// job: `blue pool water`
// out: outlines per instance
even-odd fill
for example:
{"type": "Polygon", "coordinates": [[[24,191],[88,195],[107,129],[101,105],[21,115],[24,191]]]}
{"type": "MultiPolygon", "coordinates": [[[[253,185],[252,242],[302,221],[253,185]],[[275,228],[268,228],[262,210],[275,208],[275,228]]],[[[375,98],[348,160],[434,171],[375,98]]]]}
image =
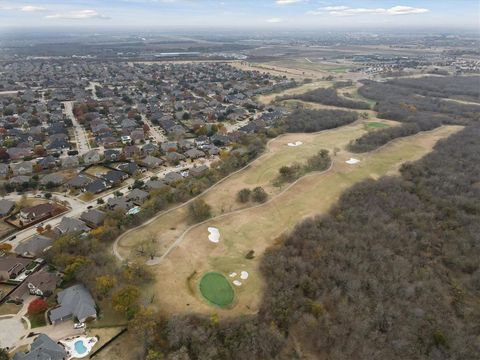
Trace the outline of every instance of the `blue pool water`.
{"type": "Polygon", "coordinates": [[[82,340],[79,340],[74,343],[74,345],[75,349],[78,354],[84,354],[87,350],[87,349],[84,344],[82,340]]]}

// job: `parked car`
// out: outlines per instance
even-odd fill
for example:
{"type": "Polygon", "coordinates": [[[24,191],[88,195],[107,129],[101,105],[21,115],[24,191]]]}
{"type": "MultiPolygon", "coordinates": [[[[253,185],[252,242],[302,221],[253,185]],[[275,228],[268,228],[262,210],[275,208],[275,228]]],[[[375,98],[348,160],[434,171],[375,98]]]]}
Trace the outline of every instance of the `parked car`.
{"type": "Polygon", "coordinates": [[[81,322],[83,323],[74,323],[74,329],[80,329],[85,328],[85,323],[81,322]]]}

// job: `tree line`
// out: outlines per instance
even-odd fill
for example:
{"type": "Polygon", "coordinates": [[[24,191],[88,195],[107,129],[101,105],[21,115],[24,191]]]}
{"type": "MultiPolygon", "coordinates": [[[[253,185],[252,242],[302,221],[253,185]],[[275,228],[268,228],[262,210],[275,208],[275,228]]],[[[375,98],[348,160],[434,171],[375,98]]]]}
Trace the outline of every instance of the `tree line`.
{"type": "Polygon", "coordinates": [[[287,95],[282,97],[278,97],[277,100],[283,100],[294,99],[304,101],[317,103],[326,105],[342,107],[356,109],[370,109],[370,105],[367,103],[362,101],[352,100],[345,97],[339,95],[336,88],[341,87],[349,86],[348,83],[343,83],[339,82],[336,86],[328,88],[319,88],[306,92],[302,94],[291,95],[287,95]]]}

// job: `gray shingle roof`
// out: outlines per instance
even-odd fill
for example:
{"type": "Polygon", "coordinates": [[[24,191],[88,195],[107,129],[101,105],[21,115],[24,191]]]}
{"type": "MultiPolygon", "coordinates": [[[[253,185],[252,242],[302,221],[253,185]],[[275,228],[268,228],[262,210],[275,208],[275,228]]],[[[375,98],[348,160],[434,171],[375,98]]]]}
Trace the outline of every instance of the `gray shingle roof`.
{"type": "Polygon", "coordinates": [[[58,293],[58,302],[60,306],[50,311],[50,320],[53,322],[58,321],[71,316],[75,317],[82,322],[91,317],[96,317],[95,303],[91,295],[83,285],[79,284],[70,287],[58,293]]]}
{"type": "Polygon", "coordinates": [[[19,352],[14,355],[13,360],[63,360],[67,355],[64,347],[54,342],[51,338],[44,334],[40,334],[33,342],[28,353],[19,352]]]}

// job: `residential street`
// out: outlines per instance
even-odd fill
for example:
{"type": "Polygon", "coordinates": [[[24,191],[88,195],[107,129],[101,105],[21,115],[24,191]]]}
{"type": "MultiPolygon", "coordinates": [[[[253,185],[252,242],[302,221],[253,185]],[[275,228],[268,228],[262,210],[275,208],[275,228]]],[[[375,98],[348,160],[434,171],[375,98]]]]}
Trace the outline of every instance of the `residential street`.
{"type": "Polygon", "coordinates": [[[73,128],[74,133],[75,141],[77,145],[77,149],[80,155],[87,153],[91,149],[89,143],[87,134],[85,130],[78,122],[75,117],[73,113],[73,107],[74,101],[67,101],[63,102],[65,115],[71,119],[74,129],[73,128]]]}

